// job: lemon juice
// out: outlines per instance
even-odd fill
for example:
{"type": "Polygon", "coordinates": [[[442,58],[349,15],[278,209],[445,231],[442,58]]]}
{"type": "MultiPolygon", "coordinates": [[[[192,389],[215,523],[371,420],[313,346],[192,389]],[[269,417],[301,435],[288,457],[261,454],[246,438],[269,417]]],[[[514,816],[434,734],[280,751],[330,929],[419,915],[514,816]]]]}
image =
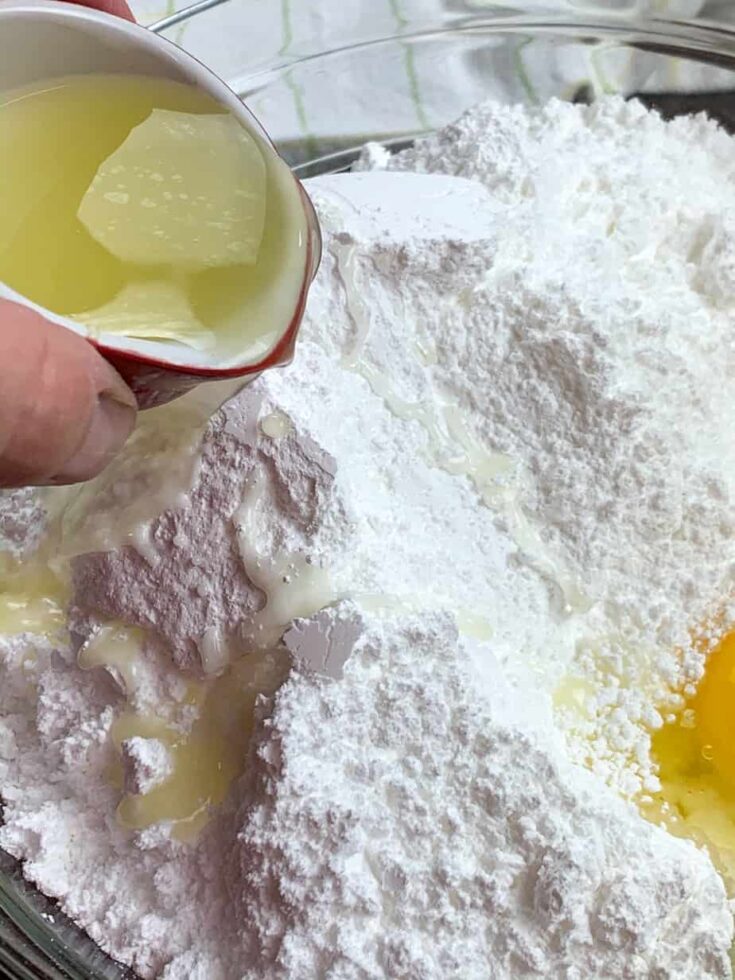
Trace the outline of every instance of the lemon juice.
{"type": "Polygon", "coordinates": [[[201,363],[238,361],[245,351],[254,357],[268,348],[294,310],[303,281],[306,258],[306,220],[298,186],[285,165],[265,143],[212,98],[194,87],[158,78],[118,75],[87,75],[59,79],[38,88],[0,94],[0,280],[35,303],[77,322],[94,336],[135,338],[143,349],[147,342],[163,343],[195,353],[201,363]]]}

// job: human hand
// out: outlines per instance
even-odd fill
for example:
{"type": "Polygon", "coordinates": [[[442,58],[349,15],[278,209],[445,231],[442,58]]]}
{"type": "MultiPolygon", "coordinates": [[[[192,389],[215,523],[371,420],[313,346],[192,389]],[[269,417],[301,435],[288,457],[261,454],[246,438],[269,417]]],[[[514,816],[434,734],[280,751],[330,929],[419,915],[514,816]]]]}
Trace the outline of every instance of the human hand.
{"type": "MultiPolygon", "coordinates": [[[[62,327],[47,321],[38,313],[12,302],[0,301],[0,487],[73,483],[89,479],[102,470],[124,443],[135,424],[136,399],[116,371],[87,341],[62,327]]],[[[134,19],[125,0],[92,0],[83,4],[130,20],[134,19]]]]}

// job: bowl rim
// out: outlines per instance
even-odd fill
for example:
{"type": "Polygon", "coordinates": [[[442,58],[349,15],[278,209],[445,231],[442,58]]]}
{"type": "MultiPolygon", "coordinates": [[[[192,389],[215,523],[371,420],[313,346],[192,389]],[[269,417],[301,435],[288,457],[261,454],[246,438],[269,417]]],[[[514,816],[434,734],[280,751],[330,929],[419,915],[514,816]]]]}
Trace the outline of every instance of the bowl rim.
{"type": "MultiPolygon", "coordinates": [[[[378,33],[368,38],[306,54],[283,53],[266,68],[254,70],[249,77],[254,80],[273,77],[295,65],[323,59],[350,51],[388,43],[436,39],[446,34],[469,35],[480,33],[514,34],[528,32],[551,36],[558,34],[597,43],[608,33],[615,44],[632,45],[644,51],[673,54],[681,51],[714,55],[706,61],[731,67],[730,59],[735,57],[735,28],[713,20],[658,16],[640,16],[637,12],[623,11],[531,14],[520,11],[507,12],[510,8],[505,6],[496,11],[460,16],[450,15],[438,26],[413,25],[410,20],[392,34],[378,33]]],[[[196,0],[196,2],[150,24],[147,30],[163,36],[171,29],[238,0],[196,0]]]]}

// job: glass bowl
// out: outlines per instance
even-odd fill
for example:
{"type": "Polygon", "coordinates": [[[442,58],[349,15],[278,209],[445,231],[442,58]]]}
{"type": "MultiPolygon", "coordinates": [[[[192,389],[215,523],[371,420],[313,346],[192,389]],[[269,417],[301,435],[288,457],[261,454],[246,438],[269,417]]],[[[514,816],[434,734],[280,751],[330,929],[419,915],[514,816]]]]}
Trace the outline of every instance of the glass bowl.
{"type": "MultiPolygon", "coordinates": [[[[221,75],[257,114],[285,158],[302,177],[349,168],[365,141],[378,140],[398,147],[449,122],[483,98],[492,97],[503,102],[537,103],[552,97],[585,102],[612,91],[640,97],[667,115],[704,110],[735,131],[735,32],[724,25],[663,17],[642,18],[635,0],[609,0],[599,3],[570,0],[568,4],[526,3],[524,11],[482,0],[401,0],[373,5],[369,18],[355,16],[359,5],[335,0],[332,16],[324,18],[324,0],[299,5],[269,0],[205,0],[166,18],[152,28],[187,48],[221,75]]],[[[49,901],[24,882],[16,862],[0,851],[0,974],[19,980],[123,980],[134,975],[111,961],[49,901]]],[[[678,0],[678,10],[697,14],[703,4],[678,0]]]]}

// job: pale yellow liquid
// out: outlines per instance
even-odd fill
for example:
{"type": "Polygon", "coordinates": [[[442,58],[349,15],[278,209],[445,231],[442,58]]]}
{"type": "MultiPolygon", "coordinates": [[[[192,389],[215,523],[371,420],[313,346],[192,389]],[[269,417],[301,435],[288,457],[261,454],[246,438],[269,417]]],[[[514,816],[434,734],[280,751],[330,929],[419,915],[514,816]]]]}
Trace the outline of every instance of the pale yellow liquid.
{"type": "MultiPolygon", "coordinates": [[[[173,837],[184,841],[194,839],[212,816],[212,810],[224,801],[234,780],[244,771],[247,760],[247,749],[255,721],[255,704],[259,696],[272,694],[286,678],[288,659],[276,653],[256,652],[246,656],[219,678],[190,685],[189,700],[199,708],[199,716],[190,732],[183,734],[156,718],[126,712],[117,717],[112,728],[112,739],[119,748],[125,739],[135,736],[158,739],[168,748],[172,764],[172,774],[159,785],[142,795],[124,794],[117,811],[121,825],[133,830],[140,830],[162,821],[171,822],[173,837]]],[[[117,783],[122,777],[121,766],[109,773],[112,782],[117,783]]]]}
{"type": "Polygon", "coordinates": [[[94,334],[117,335],[193,348],[216,363],[235,361],[243,351],[269,348],[290,317],[303,279],[306,260],[306,221],[297,186],[283,163],[216,102],[193,87],[148,77],[95,75],[63,78],[40,89],[0,94],[0,279],[19,293],[55,313],[78,320],[94,334]]]}
{"type": "Polygon", "coordinates": [[[27,632],[48,636],[52,636],[64,631],[66,622],[66,606],[68,599],[68,586],[42,562],[27,564],[13,561],[7,554],[0,554],[0,634],[14,635],[27,632]]]}

